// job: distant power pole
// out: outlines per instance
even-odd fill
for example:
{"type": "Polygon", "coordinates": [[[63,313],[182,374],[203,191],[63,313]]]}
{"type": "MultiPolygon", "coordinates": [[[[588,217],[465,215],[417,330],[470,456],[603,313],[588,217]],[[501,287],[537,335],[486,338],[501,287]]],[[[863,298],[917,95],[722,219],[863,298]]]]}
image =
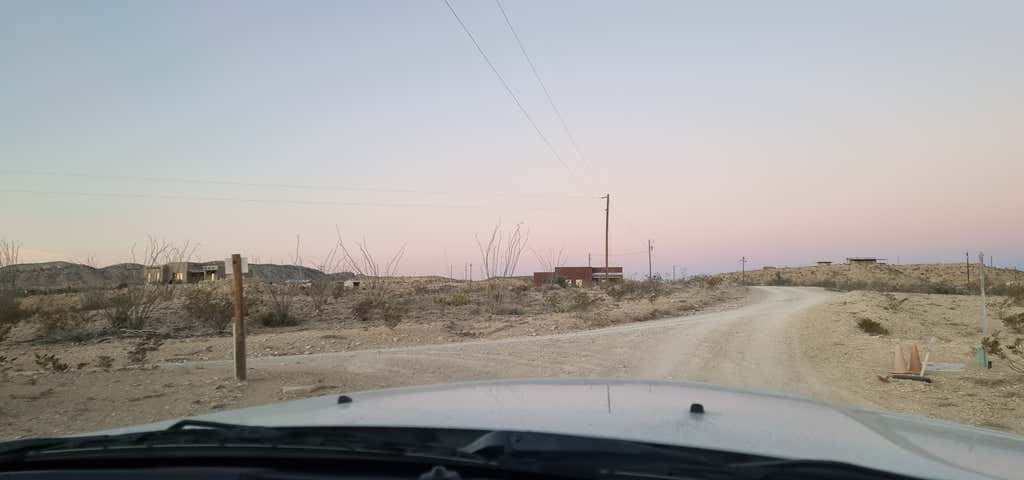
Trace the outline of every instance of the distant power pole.
{"type": "Polygon", "coordinates": [[[748,261],[748,259],[744,256],[740,259],[739,263],[741,263],[741,283],[746,281],[745,280],[745,266],[748,261]]]}
{"type": "Polygon", "coordinates": [[[969,293],[970,289],[970,271],[969,256],[969,252],[965,252],[966,279],[967,280],[966,287],[966,288],[969,293]]]}
{"type": "Polygon", "coordinates": [[[592,254],[590,253],[588,253],[588,267],[590,267],[592,266],[592,262],[591,260],[592,254]]]}
{"type": "Polygon", "coordinates": [[[473,265],[470,261],[468,270],[469,272],[469,281],[472,282],[473,280],[473,265]]]}
{"type": "Polygon", "coordinates": [[[651,241],[652,240],[648,240],[648,247],[649,269],[649,274],[648,279],[653,281],[653,277],[652,258],[653,247],[651,241]]]}
{"type": "Polygon", "coordinates": [[[980,284],[981,306],[981,320],[982,334],[987,337],[989,334],[989,329],[987,317],[987,309],[986,300],[984,266],[984,254],[979,252],[979,274],[980,284]]]}
{"type": "Polygon", "coordinates": [[[603,197],[606,201],[606,206],[605,211],[606,215],[605,236],[605,246],[604,279],[607,280],[609,271],[609,226],[610,204],[610,194],[607,194],[603,197]]]}

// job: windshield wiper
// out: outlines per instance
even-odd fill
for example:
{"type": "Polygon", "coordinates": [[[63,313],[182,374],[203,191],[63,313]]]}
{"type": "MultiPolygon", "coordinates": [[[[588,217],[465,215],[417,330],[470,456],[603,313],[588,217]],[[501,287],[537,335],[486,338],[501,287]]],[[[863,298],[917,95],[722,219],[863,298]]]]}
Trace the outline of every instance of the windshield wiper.
{"type": "Polygon", "coordinates": [[[246,449],[255,448],[258,456],[267,448],[287,455],[312,452],[340,459],[362,458],[412,461],[438,465],[479,467],[509,472],[523,472],[579,478],[632,478],[648,480],[688,478],[762,479],[782,475],[788,478],[903,479],[909,478],[838,462],[790,460],[716,450],[656,445],[633,441],[526,432],[415,428],[331,427],[263,427],[184,419],[163,430],[116,435],[24,440],[0,444],[0,464],[7,465],[23,462],[90,458],[95,455],[124,454],[146,458],[171,448],[188,448],[201,455],[218,455],[233,449],[243,449],[241,455],[253,455],[246,449]]]}
{"type": "Polygon", "coordinates": [[[64,438],[34,439],[11,442],[0,446],[0,463],[4,463],[61,456],[119,452],[132,449],[143,454],[154,449],[176,447],[198,448],[203,447],[241,447],[286,449],[312,449],[342,453],[418,457],[484,463],[482,459],[455,448],[422,441],[411,441],[394,434],[401,429],[369,429],[337,427],[265,427],[196,420],[182,420],[163,430],[123,434],[64,438]]]}
{"type": "Polygon", "coordinates": [[[771,460],[734,464],[730,466],[737,474],[737,478],[750,479],[774,478],[778,477],[794,479],[815,479],[826,478],[840,480],[915,480],[915,478],[835,461],[809,460],[771,460]]]}

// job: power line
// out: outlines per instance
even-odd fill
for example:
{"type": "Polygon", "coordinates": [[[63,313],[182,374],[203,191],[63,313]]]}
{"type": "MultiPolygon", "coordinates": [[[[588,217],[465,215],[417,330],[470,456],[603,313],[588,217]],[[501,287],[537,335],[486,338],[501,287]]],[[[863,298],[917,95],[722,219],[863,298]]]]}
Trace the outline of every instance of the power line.
{"type": "Polygon", "coordinates": [[[585,195],[571,195],[537,193],[479,192],[459,192],[395,188],[302,184],[247,182],[228,180],[195,179],[191,178],[123,175],[96,174],[73,172],[61,172],[0,169],[0,174],[10,175],[83,178],[162,183],[173,183],[224,186],[234,186],[275,189],[300,190],[347,191],[385,193],[398,193],[440,195],[465,195],[482,196],[487,195],[532,198],[558,198],[591,199],[596,197],[585,195]]]}
{"type": "Polygon", "coordinates": [[[582,152],[571,131],[560,111],[556,105],[550,93],[525,48],[518,34],[505,10],[502,5],[500,0],[495,1],[513,35],[535,78],[544,92],[545,96],[560,122],[576,153],[583,162],[589,164],[582,152]]]}
{"type": "MultiPolygon", "coordinates": [[[[45,195],[50,196],[71,196],[118,199],[123,198],[169,200],[212,201],[265,204],[332,206],[404,208],[449,209],[476,209],[489,208],[481,205],[440,204],[422,203],[391,203],[369,202],[333,201],[301,200],[272,199],[184,195],[98,192],[60,191],[0,188],[0,193],[45,195]]],[[[534,211],[554,211],[562,209],[541,207],[539,208],[526,208],[523,210],[534,211]]]]}
{"type": "Polygon", "coordinates": [[[463,30],[472,42],[491,70],[499,80],[507,93],[512,99],[520,111],[528,121],[538,135],[543,141],[556,159],[567,171],[571,177],[575,179],[575,173],[561,157],[551,142],[543,133],[512,90],[509,85],[497,69],[463,21],[459,16],[449,0],[444,0],[444,2],[463,30]]]}

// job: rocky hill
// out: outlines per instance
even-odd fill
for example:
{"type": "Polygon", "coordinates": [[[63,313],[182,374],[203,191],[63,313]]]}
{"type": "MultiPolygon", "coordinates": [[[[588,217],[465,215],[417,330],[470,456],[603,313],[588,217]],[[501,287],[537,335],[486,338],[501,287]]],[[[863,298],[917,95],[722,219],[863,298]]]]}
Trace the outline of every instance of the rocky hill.
{"type": "MultiPolygon", "coordinates": [[[[782,285],[830,287],[851,290],[905,291],[927,293],[975,293],[979,291],[979,266],[975,264],[970,265],[970,284],[967,279],[968,272],[965,264],[908,264],[904,265],[878,264],[859,265],[833,264],[834,265],[778,268],[769,267],[744,273],[734,272],[716,275],[724,279],[755,285],[782,285]]],[[[989,289],[1006,285],[1020,285],[1024,280],[1024,271],[1010,269],[985,267],[986,285],[989,289]]]]}
{"type": "Polygon", "coordinates": [[[131,263],[119,264],[101,268],[96,268],[85,265],[61,261],[51,262],[12,265],[0,268],[0,284],[20,290],[33,291],[46,291],[77,290],[114,287],[123,284],[129,285],[142,283],[143,265],[131,263]]]}
{"type": "MultiPolygon", "coordinates": [[[[42,292],[73,291],[112,288],[121,285],[140,285],[143,281],[143,266],[135,263],[118,264],[100,268],[69,262],[58,261],[50,262],[12,265],[0,268],[0,286],[28,292],[42,292]]],[[[253,278],[272,283],[282,283],[288,281],[312,280],[325,274],[320,271],[312,268],[289,265],[263,264],[253,264],[249,266],[253,278]]],[[[351,273],[332,274],[338,279],[346,279],[354,277],[351,273]]]]}

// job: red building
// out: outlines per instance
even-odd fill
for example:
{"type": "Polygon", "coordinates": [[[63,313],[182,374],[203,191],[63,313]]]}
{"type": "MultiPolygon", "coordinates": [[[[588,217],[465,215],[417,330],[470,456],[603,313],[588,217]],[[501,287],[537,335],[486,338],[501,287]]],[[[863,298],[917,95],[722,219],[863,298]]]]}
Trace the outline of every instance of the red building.
{"type": "Polygon", "coordinates": [[[603,267],[556,267],[554,272],[534,272],[534,282],[535,286],[540,286],[546,284],[563,284],[573,286],[590,286],[596,283],[623,281],[623,271],[622,267],[608,267],[607,270],[603,267]]]}

